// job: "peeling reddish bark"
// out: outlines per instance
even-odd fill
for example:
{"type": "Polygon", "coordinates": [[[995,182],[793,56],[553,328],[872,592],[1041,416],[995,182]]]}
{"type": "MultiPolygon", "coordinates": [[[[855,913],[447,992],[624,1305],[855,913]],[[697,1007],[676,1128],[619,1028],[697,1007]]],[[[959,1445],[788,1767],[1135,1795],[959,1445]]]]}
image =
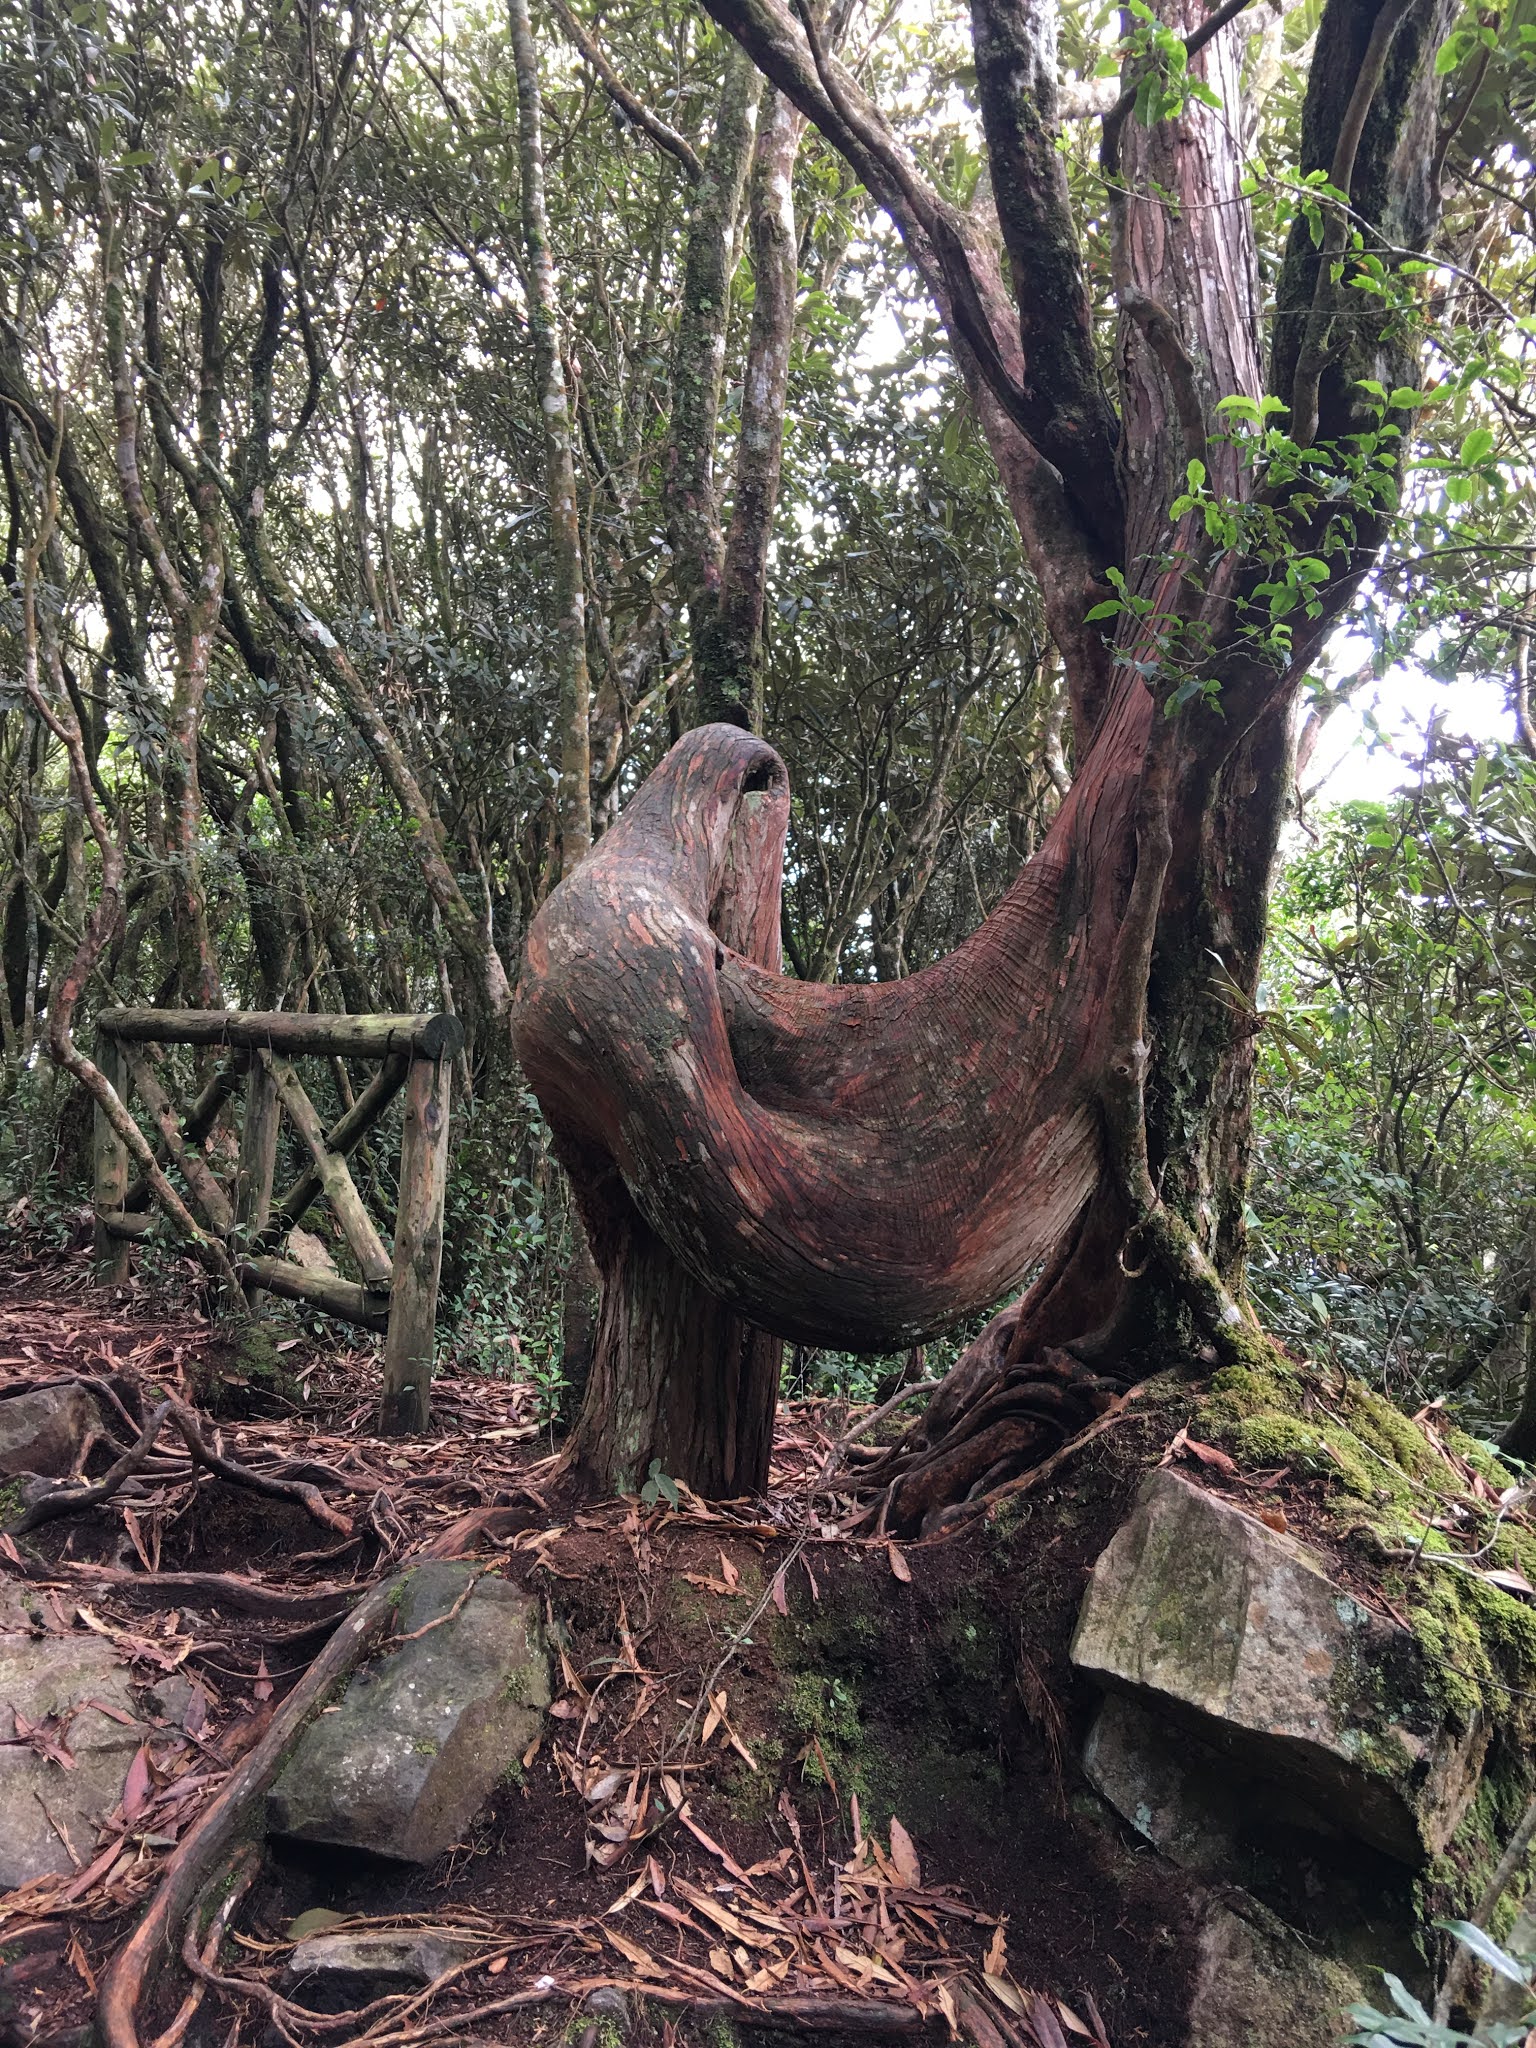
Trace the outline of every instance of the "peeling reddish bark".
{"type": "Polygon", "coordinates": [[[781,1360],[781,1341],[736,1313],[648,1219],[617,1163],[616,1139],[626,1121],[647,1116],[644,1062],[598,1054],[603,1080],[617,1085],[595,1116],[572,1117],[569,1102],[596,1099],[582,1077],[592,1046],[593,998],[621,1042],[634,1032],[656,1045],[673,1033],[677,1059],[687,1062],[692,1022],[654,971],[670,922],[646,876],[654,870],[663,888],[670,843],[686,876],[671,912],[694,927],[686,939],[711,962],[722,948],[772,974],[779,973],[782,862],[789,810],[787,780],[773,752],[729,725],[708,729],[736,740],[685,782],[678,805],[636,822],[633,804],[581,870],[555,893],[536,921],[514,1021],[518,1051],[536,1088],[548,1087],[558,1151],[572,1182],[603,1289],[597,1341],[572,1450],[577,1464],[605,1490],[635,1488],[653,1464],[714,1499],[761,1491],[766,1483],[781,1360]],[[637,839],[657,845],[655,863],[633,859],[637,839]],[[660,1026],[646,1018],[651,999],[664,1003],[660,1026]],[[573,886],[584,877],[598,880],[594,893],[573,886]]]}
{"type": "MultiPolygon", "coordinates": [[[[783,766],[767,745],[729,726],[686,735],[532,926],[516,1022],[519,1053],[582,1190],[619,1191],[645,1229],[633,1267],[609,1264],[607,1400],[630,1403],[624,1443],[594,1416],[581,1439],[599,1480],[626,1468],[635,1422],[669,1408],[679,1456],[697,1456],[709,1402],[740,1436],[742,1369],[728,1341],[711,1361],[680,1345],[671,1389],[649,1307],[673,1284],[651,1278],[651,1246],[662,1246],[707,1295],[759,1326],[802,1341],[884,1352],[912,1344],[1003,1298],[1045,1262],[1024,1300],[992,1320],[884,1468],[891,1526],[924,1527],[1038,1455],[1151,1360],[1238,1342],[1254,988],[1291,750],[1289,719],[1296,686],[1375,558],[1385,518],[1330,496],[1274,500],[1295,518],[1296,542],[1328,550],[1329,576],[1284,654],[1264,642],[1240,600],[1266,573],[1262,556],[1205,544],[1196,518],[1166,511],[1193,457],[1237,500],[1250,488],[1230,449],[1215,442],[1217,401],[1262,388],[1254,259],[1231,119],[1196,102],[1149,132],[1125,128],[1139,74],[1104,130],[1119,327],[1119,449],[1081,335],[1078,252],[1056,163],[1049,0],[977,0],[974,25],[994,184],[1020,309],[1011,331],[986,231],[927,188],[874,107],[784,0],[706,0],[710,10],[840,150],[896,221],[939,309],[999,464],[1064,662],[1078,746],[1077,776],[1045,841],[986,924],[952,955],[910,980],[840,989],[784,980],[725,944],[719,908],[734,834],[758,792],[787,805],[783,766]],[[1123,610],[1113,649],[1084,618],[1115,555],[1146,616],[1123,610]],[[1171,695],[1195,668],[1219,688],[1218,708],[1171,695]]],[[[1433,199],[1415,173],[1433,136],[1433,64],[1450,0],[1410,0],[1382,73],[1309,81],[1303,156],[1394,226],[1397,247],[1422,247],[1433,199]]],[[[1285,259],[1269,386],[1288,406],[1314,329],[1315,413],[1336,440],[1363,428],[1359,377],[1412,382],[1397,334],[1357,307],[1343,328],[1303,222],[1285,259]]],[[[1238,85],[1232,30],[1180,0],[1160,8],[1231,108],[1238,85]]],[[[1371,40],[1385,0],[1329,0],[1318,48],[1371,40]]],[[[777,854],[752,872],[777,899],[777,854]]]]}
{"type": "Polygon", "coordinates": [[[1092,757],[1040,852],[988,923],[945,962],[897,984],[833,988],[787,980],[726,943],[743,899],[758,905],[758,929],[775,927],[788,780],[774,750],[733,726],[712,726],[684,736],[587,860],[546,902],[531,931],[515,1020],[517,1052],[558,1137],[608,1286],[578,1458],[598,1477],[643,1475],[651,1456],[695,1485],[703,1456],[717,1486],[759,1483],[774,1389],[765,1372],[714,1329],[687,1336],[666,1253],[711,1297],[759,1327],[806,1341],[881,1350],[915,1342],[1007,1293],[1069,1229],[1101,1178],[1098,1092],[1103,988],[1132,864],[1128,830],[1151,707],[1144,687],[1126,677],[1092,757]],[[727,1420],[733,1447],[706,1456],[708,1409],[727,1420]]]}

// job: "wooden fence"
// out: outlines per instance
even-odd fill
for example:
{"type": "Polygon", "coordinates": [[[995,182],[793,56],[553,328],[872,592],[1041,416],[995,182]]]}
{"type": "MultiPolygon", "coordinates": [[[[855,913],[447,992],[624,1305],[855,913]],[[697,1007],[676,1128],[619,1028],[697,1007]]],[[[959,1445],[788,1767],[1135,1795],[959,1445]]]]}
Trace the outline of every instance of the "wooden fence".
{"type": "MultiPolygon", "coordinates": [[[[451,1014],[383,1015],[111,1009],[99,1014],[97,1063],[125,1104],[135,1093],[152,1123],[161,1154],[177,1168],[202,1225],[226,1243],[243,1288],[282,1296],[386,1334],[379,1427],[387,1435],[423,1430],[428,1422],[442,1238],[452,1061],[463,1044],[462,1026],[451,1014]],[[388,1249],[353,1180],[346,1158],[403,1088],[405,1103],[393,1250],[388,1249]],[[379,1063],[369,1084],[328,1130],[295,1072],[293,1060],[314,1054],[379,1063]],[[293,1226],[322,1197],[328,1202],[361,1278],[316,1272],[278,1254],[293,1226]],[[194,1102],[182,1111],[172,1102],[145,1049],[157,1043],[215,1047],[228,1052],[194,1102]],[[207,1139],[243,1085],[244,1100],[238,1161],[230,1185],[220,1178],[206,1152],[207,1139]],[[291,1186],[273,1196],[280,1116],[285,1114],[309,1158],[291,1186]]],[[[95,1120],[95,1256],[101,1279],[126,1279],[130,1245],[156,1227],[145,1179],[130,1180],[128,1150],[99,1108],[95,1120]]]]}

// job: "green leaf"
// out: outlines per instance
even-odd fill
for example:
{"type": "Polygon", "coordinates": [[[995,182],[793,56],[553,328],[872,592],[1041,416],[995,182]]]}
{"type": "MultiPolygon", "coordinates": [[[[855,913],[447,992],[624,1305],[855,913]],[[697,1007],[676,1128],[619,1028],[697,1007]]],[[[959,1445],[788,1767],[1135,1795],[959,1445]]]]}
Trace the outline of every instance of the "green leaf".
{"type": "Polygon", "coordinates": [[[1206,465],[1198,459],[1192,459],[1188,462],[1186,473],[1188,482],[1191,488],[1197,490],[1205,484],[1207,476],[1206,465]]]}
{"type": "Polygon", "coordinates": [[[1478,427],[1470,431],[1463,440],[1460,451],[1460,461],[1470,466],[1481,463],[1491,454],[1494,444],[1494,436],[1492,430],[1486,427],[1478,427]]]}
{"type": "Polygon", "coordinates": [[[1383,1970],[1382,1974],[1389,1995],[1400,2013],[1414,2021],[1429,2022],[1431,2017],[1422,2004],[1393,1973],[1383,1970]]]}
{"type": "Polygon", "coordinates": [[[322,1907],[314,1907],[303,1912],[290,1923],[287,1930],[287,1939],[297,1942],[342,1922],[348,1916],[338,1911],[322,1907]]]}
{"type": "Polygon", "coordinates": [[[1093,607],[1085,616],[1085,623],[1093,623],[1118,616],[1123,607],[1117,599],[1101,603],[1093,607]]]}
{"type": "Polygon", "coordinates": [[[1527,1970],[1510,1955],[1481,1928],[1472,1923],[1459,1920],[1445,1920],[1434,1923],[1451,1934],[1491,1969],[1511,1982],[1524,1986],[1530,1981],[1527,1970]]]}

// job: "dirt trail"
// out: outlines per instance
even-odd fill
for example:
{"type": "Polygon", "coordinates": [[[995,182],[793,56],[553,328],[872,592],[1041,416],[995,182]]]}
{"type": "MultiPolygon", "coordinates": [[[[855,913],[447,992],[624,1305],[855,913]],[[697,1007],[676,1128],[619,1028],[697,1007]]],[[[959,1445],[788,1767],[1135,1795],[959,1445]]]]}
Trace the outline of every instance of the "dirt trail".
{"type": "MultiPolygon", "coordinates": [[[[452,1982],[368,2016],[369,2048],[429,2041],[442,2028],[484,2039],[548,2036],[596,1985],[625,1992],[635,2039],[690,2033],[709,2013],[849,2038],[946,2038],[952,2018],[988,2048],[1054,2048],[1058,2038],[1168,2048],[1180,2040],[1193,1958],[1193,1902],[1163,1864],[1133,1849],[1086,1795],[1073,1759],[1086,1710],[1064,1655],[1085,1576],[1149,1450],[1135,1419],[1103,1436],[1002,1534],[985,1527],[949,1543],[901,1548],[844,1533],[853,1502],[811,1493],[849,1414],[810,1402],[781,1409],[769,1497],[715,1508],[692,1498],[585,1505],[571,1498],[528,1386],[473,1377],[438,1381],[434,1435],[400,1442],[372,1436],[376,1360],[277,1332],[282,1383],[252,1371],[229,1335],[172,1292],[102,1295],[76,1256],[0,1276],[0,1396],[69,1376],[92,1383],[112,1439],[91,1446],[85,1476],[99,1476],[163,1394],[202,1404],[208,1443],[244,1475],[315,1485],[349,1534],[204,1468],[167,1434],[124,1494],[0,1545],[5,1628],[107,1638],[137,1683],[186,1680],[192,1700],[144,1731],[143,1762],[96,1842],[72,1844],[76,1868],[0,1898],[0,2048],[86,2041],[96,1985],[193,1827],[343,1615],[414,1553],[472,1554],[542,1596],[557,1650],[557,1695],[541,1735],[460,1844],[427,1870],[273,1845],[223,1944],[216,1985],[178,2023],[193,2048],[271,2029],[306,2048],[353,2037],[353,2027],[272,2004],[296,1915],[319,1907],[362,1925],[449,1924],[473,1937],[478,1960],[452,1982]]],[[[144,2043],[174,2021],[189,1980],[167,1969],[138,2025],[144,2043]]],[[[23,1734],[68,1749],[68,1726],[23,1734]]]]}

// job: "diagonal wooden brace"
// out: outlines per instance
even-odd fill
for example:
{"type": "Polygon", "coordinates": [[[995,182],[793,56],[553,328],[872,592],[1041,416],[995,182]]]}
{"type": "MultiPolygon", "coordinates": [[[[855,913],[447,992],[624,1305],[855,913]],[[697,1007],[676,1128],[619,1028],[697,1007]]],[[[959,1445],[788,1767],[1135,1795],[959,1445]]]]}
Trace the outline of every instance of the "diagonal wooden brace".
{"type": "Polygon", "coordinates": [[[282,1108],[308,1148],[324,1192],[335,1213],[366,1287],[388,1288],[393,1263],[365,1206],[343,1158],[327,1146],[324,1129],[312,1102],[287,1061],[273,1064],[273,1079],[282,1108]]]}
{"type": "Polygon", "coordinates": [[[233,1212],[228,1197],[196,1145],[184,1139],[180,1118],[144,1054],[125,1043],[121,1048],[134,1085],[152,1117],[171,1158],[180,1171],[190,1193],[207,1223],[219,1237],[227,1237],[233,1226],[233,1212]]]}

